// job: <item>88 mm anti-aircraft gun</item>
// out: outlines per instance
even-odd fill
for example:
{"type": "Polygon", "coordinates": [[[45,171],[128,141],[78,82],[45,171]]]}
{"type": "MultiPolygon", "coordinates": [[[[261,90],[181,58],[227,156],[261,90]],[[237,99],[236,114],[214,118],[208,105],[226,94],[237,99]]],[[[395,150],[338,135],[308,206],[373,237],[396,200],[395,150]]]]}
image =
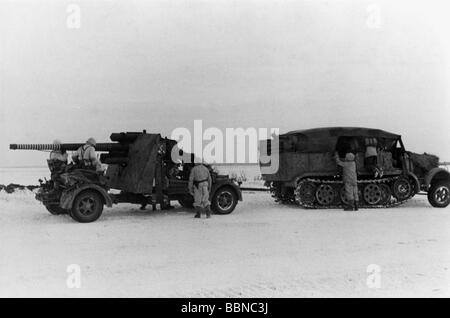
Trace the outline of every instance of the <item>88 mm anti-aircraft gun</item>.
{"type": "MultiPolygon", "coordinates": [[[[96,152],[101,152],[100,161],[107,166],[106,171],[102,172],[82,168],[73,164],[66,165],[57,160],[48,159],[48,164],[51,174],[50,180],[40,181],[40,187],[36,195],[36,199],[42,202],[49,212],[53,214],[68,214],[75,220],[83,223],[96,221],[102,213],[104,205],[108,207],[118,203],[132,203],[144,206],[148,204],[154,207],[158,204],[164,209],[170,207],[170,201],[176,200],[184,207],[193,207],[193,197],[189,194],[188,181],[190,170],[193,166],[193,162],[173,162],[171,154],[173,148],[177,146],[177,141],[166,138],[162,138],[160,134],[149,134],[142,132],[112,133],[110,137],[112,143],[97,143],[95,147],[96,152]]],[[[238,201],[242,199],[241,191],[236,182],[225,175],[220,175],[208,165],[212,179],[212,187],[210,193],[211,209],[217,214],[229,214],[234,210],[238,201]]],[[[78,143],[72,144],[11,144],[9,148],[13,150],[68,151],[75,151],[84,144],[78,143]]],[[[183,158],[192,156],[184,154],[183,158]]]]}

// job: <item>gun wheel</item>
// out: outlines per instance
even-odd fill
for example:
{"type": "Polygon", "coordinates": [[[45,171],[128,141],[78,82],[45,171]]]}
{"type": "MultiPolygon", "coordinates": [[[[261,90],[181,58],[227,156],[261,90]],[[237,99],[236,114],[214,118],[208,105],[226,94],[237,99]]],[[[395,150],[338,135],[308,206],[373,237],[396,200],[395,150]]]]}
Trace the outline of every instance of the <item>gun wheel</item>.
{"type": "Polygon", "coordinates": [[[85,223],[92,222],[98,219],[102,213],[103,209],[103,201],[99,194],[95,191],[91,190],[86,190],[77,195],[73,203],[72,209],[70,214],[72,218],[76,221],[81,223],[85,223]]]}
{"type": "Polygon", "coordinates": [[[228,214],[232,212],[237,204],[238,199],[237,195],[232,188],[228,187],[229,186],[224,186],[219,189],[214,193],[211,204],[213,211],[217,214],[228,214]]]}

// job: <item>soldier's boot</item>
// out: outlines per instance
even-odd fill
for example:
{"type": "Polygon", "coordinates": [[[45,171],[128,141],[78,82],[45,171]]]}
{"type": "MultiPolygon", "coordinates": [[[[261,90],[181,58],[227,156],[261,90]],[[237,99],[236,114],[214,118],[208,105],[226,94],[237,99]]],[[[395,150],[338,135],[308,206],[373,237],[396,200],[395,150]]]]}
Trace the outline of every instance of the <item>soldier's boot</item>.
{"type": "Polygon", "coordinates": [[[354,201],[352,200],[351,202],[350,200],[348,204],[344,206],[344,211],[353,211],[354,207],[354,201]]]}
{"type": "Polygon", "coordinates": [[[201,207],[195,207],[196,213],[194,217],[196,218],[200,218],[201,216],[201,207]]]}
{"type": "Polygon", "coordinates": [[[209,205],[205,208],[206,216],[206,218],[210,218],[211,216],[211,209],[209,205]]]}
{"type": "Polygon", "coordinates": [[[359,209],[358,208],[358,204],[359,202],[358,201],[354,201],[354,211],[358,211],[359,209]]]}

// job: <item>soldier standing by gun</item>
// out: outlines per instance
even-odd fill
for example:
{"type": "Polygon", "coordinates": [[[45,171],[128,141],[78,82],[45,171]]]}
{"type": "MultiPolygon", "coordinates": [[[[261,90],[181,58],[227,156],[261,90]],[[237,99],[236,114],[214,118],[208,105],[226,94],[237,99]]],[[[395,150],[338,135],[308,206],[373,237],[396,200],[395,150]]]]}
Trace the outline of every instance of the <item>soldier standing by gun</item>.
{"type": "MultiPolygon", "coordinates": [[[[189,183],[188,187],[191,195],[193,195],[194,199],[194,207],[196,211],[195,218],[200,218],[202,210],[206,213],[206,217],[209,218],[211,213],[209,197],[209,192],[211,188],[212,182],[211,176],[208,168],[201,163],[195,163],[195,166],[191,169],[189,177],[189,183]]],[[[194,163],[192,155],[192,163],[194,163]]]]}
{"type": "Polygon", "coordinates": [[[97,157],[95,150],[96,143],[95,139],[91,137],[87,140],[86,144],[78,148],[77,152],[72,156],[72,160],[79,166],[84,169],[90,169],[98,171],[102,171],[101,164],[97,157]]]}

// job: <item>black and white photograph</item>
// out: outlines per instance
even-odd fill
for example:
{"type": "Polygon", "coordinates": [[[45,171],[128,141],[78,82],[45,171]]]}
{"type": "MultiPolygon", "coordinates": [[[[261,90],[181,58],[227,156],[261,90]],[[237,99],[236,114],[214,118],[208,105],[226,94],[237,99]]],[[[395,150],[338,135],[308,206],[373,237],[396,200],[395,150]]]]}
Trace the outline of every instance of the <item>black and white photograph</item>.
{"type": "Polygon", "coordinates": [[[0,298],[140,298],[179,299],[174,312],[214,316],[223,313],[249,313],[274,317],[271,299],[339,298],[450,298],[450,2],[439,0],[0,0],[0,298]]]}

